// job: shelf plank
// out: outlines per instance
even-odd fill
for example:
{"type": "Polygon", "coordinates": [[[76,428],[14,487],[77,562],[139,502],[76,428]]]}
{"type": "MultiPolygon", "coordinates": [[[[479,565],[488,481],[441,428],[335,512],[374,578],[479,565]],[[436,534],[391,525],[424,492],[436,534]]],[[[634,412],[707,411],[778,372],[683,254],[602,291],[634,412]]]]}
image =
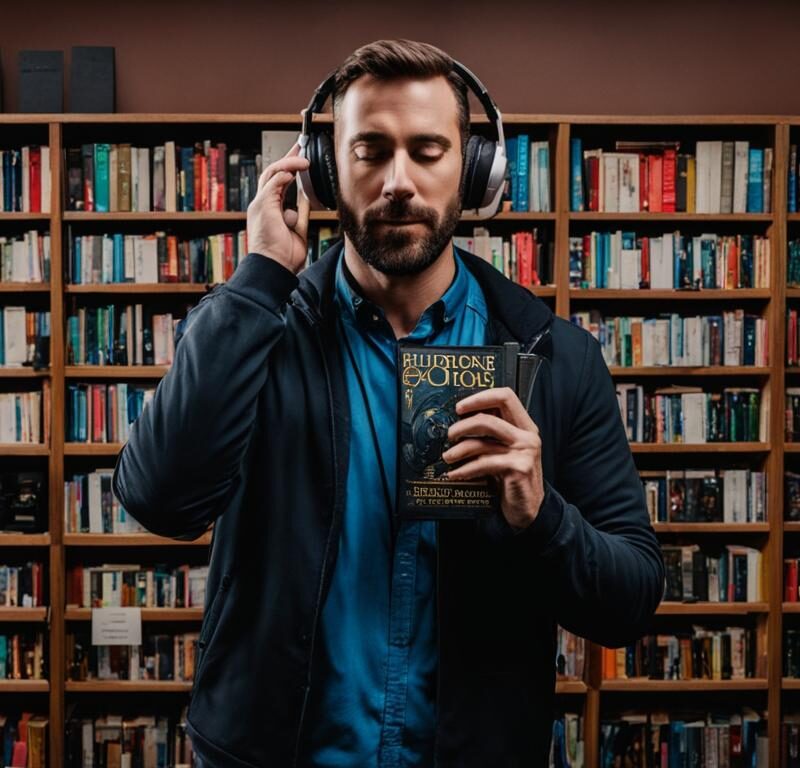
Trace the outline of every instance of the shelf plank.
{"type": "Polygon", "coordinates": [[[609,366],[609,370],[612,376],[656,376],[660,377],[683,376],[769,376],[772,370],[767,366],[632,366],[628,367],[622,366],[609,366]]]}
{"type": "Polygon", "coordinates": [[[48,607],[42,607],[29,608],[21,607],[0,607],[0,622],[24,621],[35,622],[41,622],[47,620],[48,607]]]}
{"type": "Polygon", "coordinates": [[[180,293],[195,294],[203,294],[213,288],[215,284],[191,283],[187,282],[167,283],[145,283],[121,282],[119,283],[97,283],[73,285],[65,285],[65,292],[69,294],[102,294],[106,293],[135,294],[158,294],[163,293],[171,295],[180,293]]]}
{"type": "Polygon", "coordinates": [[[800,679],[796,678],[787,677],[783,677],[781,683],[782,689],[787,690],[800,690],[800,679]]]}
{"type": "Polygon", "coordinates": [[[748,602],[714,602],[706,601],[691,603],[664,601],[658,607],[656,613],[662,615],[739,615],[755,613],[765,613],[769,611],[769,605],[768,601],[748,602]]]}
{"type": "Polygon", "coordinates": [[[681,301],[686,300],[721,300],[768,299],[772,296],[769,288],[713,289],[689,290],[667,289],[639,289],[569,288],[569,294],[570,300],[624,300],[637,299],[646,301],[655,300],[681,301]]]}
{"type": "Polygon", "coordinates": [[[0,532],[0,548],[5,547],[49,546],[51,542],[49,533],[28,534],[24,533],[8,532],[0,532]]]}
{"type": "Polygon", "coordinates": [[[116,456],[122,448],[125,443],[94,443],[64,442],[64,454],[71,456],[116,456]]]}
{"type": "MultiPolygon", "coordinates": [[[[197,621],[203,619],[203,608],[192,607],[190,608],[141,608],[142,621],[197,621]]],[[[65,619],[76,621],[91,621],[93,609],[74,606],[67,606],[65,610],[65,619]]]]}
{"type": "Polygon", "coordinates": [[[84,693],[97,692],[101,693],[120,692],[128,693],[133,692],[191,692],[192,682],[176,681],[144,680],[97,680],[73,681],[67,680],[64,684],[65,692],[84,693]]]}
{"type": "Polygon", "coordinates": [[[632,452],[643,454],[652,453],[656,454],[661,453],[764,453],[770,451],[770,444],[763,442],[746,442],[742,441],[725,443],[646,443],[630,442],[632,452]]]}
{"type": "Polygon", "coordinates": [[[753,678],[722,680],[694,679],[688,680],[652,680],[645,678],[636,678],[632,679],[611,679],[603,680],[600,685],[600,691],[652,692],[711,691],[746,690],[764,690],[768,688],[768,682],[766,678],[753,678]]]}
{"type": "Polygon", "coordinates": [[[713,523],[705,522],[689,523],[664,523],[658,522],[652,524],[656,533],[719,533],[723,534],[742,533],[769,533],[769,523],[713,523]]]}
{"type": "Polygon", "coordinates": [[[48,456],[50,452],[49,446],[38,443],[0,443],[0,456],[48,456]]]}
{"type": "Polygon", "coordinates": [[[606,212],[585,211],[581,212],[569,212],[569,220],[574,221],[666,221],[731,222],[771,222],[774,217],[772,213],[699,213],[673,212],[606,212]]]}
{"type": "Polygon", "coordinates": [[[170,365],[132,365],[128,366],[116,365],[67,365],[65,369],[65,378],[106,378],[110,379],[125,378],[162,378],[169,369],[170,365]]]}
{"type": "Polygon", "coordinates": [[[49,692],[50,689],[49,680],[39,680],[35,679],[25,680],[14,680],[0,679],[0,694],[8,692],[13,692],[17,693],[26,692],[49,692]]]}
{"type": "Polygon", "coordinates": [[[13,282],[5,281],[0,283],[0,292],[17,293],[50,293],[50,284],[42,282],[13,282]]]}
{"type": "Polygon", "coordinates": [[[584,694],[587,692],[588,688],[585,682],[581,680],[574,680],[560,679],[556,681],[556,694],[584,694]]]}
{"type": "Polygon", "coordinates": [[[11,212],[5,211],[0,213],[0,222],[18,221],[29,222],[49,222],[51,217],[51,213],[39,212],[11,212]]]}
{"type": "Polygon", "coordinates": [[[124,546],[208,546],[211,541],[211,531],[209,530],[193,541],[189,541],[160,536],[150,533],[125,533],[107,534],[85,533],[65,533],[63,537],[65,546],[119,547],[124,546]]]}
{"type": "Polygon", "coordinates": [[[0,365],[0,378],[34,378],[47,377],[51,376],[51,368],[34,369],[30,366],[21,366],[17,367],[13,366],[0,365]]]}

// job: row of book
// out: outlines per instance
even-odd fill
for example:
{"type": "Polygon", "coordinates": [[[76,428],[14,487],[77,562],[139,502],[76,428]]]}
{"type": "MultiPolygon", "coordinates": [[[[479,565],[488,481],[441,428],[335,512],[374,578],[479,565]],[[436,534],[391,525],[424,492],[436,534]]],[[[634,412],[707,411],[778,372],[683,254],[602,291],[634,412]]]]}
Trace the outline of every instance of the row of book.
{"type": "Polygon", "coordinates": [[[171,140],[152,147],[136,147],[128,143],[95,142],[65,149],[67,181],[67,209],[90,212],[211,211],[245,211],[257,192],[257,184],[261,171],[261,154],[231,147],[225,142],[206,139],[184,147],[171,140]]]}
{"type": "Polygon", "coordinates": [[[98,533],[105,534],[146,532],[145,528],[128,513],[113,493],[111,485],[113,469],[99,469],[91,472],[74,474],[64,484],[64,499],[65,533],[98,533]]]}
{"type": "Polygon", "coordinates": [[[51,235],[47,232],[43,232],[33,229],[18,235],[0,235],[0,282],[46,282],[50,281],[51,257],[51,235]]]}
{"type": "Polygon", "coordinates": [[[701,387],[676,385],[645,391],[645,387],[633,383],[617,382],[615,386],[620,410],[628,439],[632,441],[652,443],[702,443],[715,442],[766,441],[766,436],[769,390],[763,392],[754,387],[726,387],[720,392],[706,392],[701,387]]]}
{"type": "Polygon", "coordinates": [[[784,677],[800,678],[800,629],[789,627],[784,629],[783,658],[783,668],[782,673],[784,677]]]}
{"type": "Polygon", "coordinates": [[[583,679],[585,662],[585,644],[584,639],[558,626],[557,631],[556,670],[557,676],[561,679],[583,679]]]}
{"type": "Polygon", "coordinates": [[[0,633],[0,679],[47,679],[44,647],[44,632],[34,629],[23,629],[16,632],[0,633]]]}
{"type": "MultiPolygon", "coordinates": [[[[642,712],[626,713],[614,720],[602,720],[600,732],[600,768],[657,768],[689,768],[768,768],[769,761],[766,714],[744,707],[740,713],[710,712],[698,712],[669,714],[665,712],[642,712]]],[[[788,768],[788,764],[782,763],[781,768],[788,768]]]]}
{"type": "Polygon", "coordinates": [[[530,230],[512,233],[508,239],[500,235],[492,235],[486,227],[474,227],[472,235],[453,235],[453,242],[456,247],[479,256],[499,270],[505,277],[525,287],[552,284],[554,280],[554,242],[545,228],[535,227],[530,230]]]}
{"type": "Polygon", "coordinates": [[[673,213],[677,212],[717,214],[722,213],[767,213],[771,211],[771,199],[774,149],[770,147],[763,148],[751,147],[749,141],[696,141],[693,154],[680,152],[680,142],[615,141],[615,151],[599,149],[584,149],[582,138],[576,137],[570,141],[570,192],[571,210],[576,211],[673,213]]]}
{"type": "Polygon", "coordinates": [[[767,472],[742,468],[723,469],[687,469],[667,470],[659,477],[650,472],[641,478],[651,522],[656,523],[750,523],[767,522],[767,472]]]}
{"type": "Polygon", "coordinates": [[[78,307],[67,317],[67,338],[66,365],[171,365],[174,357],[175,333],[182,318],[174,316],[171,312],[157,313],[145,304],[136,304],[78,307]]]}
{"type": "Polygon", "coordinates": [[[134,715],[109,714],[89,716],[72,707],[66,716],[65,733],[65,768],[150,768],[190,768],[197,763],[186,727],[186,705],[175,715],[158,714],[134,715]]]}
{"type": "Polygon", "coordinates": [[[27,768],[46,768],[49,764],[47,756],[48,728],[49,721],[46,716],[28,711],[18,711],[12,714],[8,712],[0,715],[0,758],[3,766],[27,768]]]}
{"type": "Polygon", "coordinates": [[[756,548],[738,545],[727,545],[716,551],[704,551],[696,544],[679,546],[671,545],[661,545],[666,575],[663,599],[667,601],[694,602],[700,601],[719,602],[755,602],[763,599],[765,582],[764,559],[761,552],[756,548]]]}
{"type": "Polygon", "coordinates": [[[550,212],[552,208],[550,189],[550,149],[548,141],[532,141],[527,133],[505,138],[505,149],[507,158],[506,181],[500,209],[518,212],[550,212]]]}
{"type": "Polygon", "coordinates": [[[715,680],[738,679],[756,677],[764,663],[763,657],[757,659],[756,631],[753,627],[730,626],[720,629],[709,628],[693,625],[690,630],[677,635],[662,633],[645,635],[634,643],[625,647],[601,649],[602,659],[601,667],[603,679],[632,679],[639,678],[665,680],[711,679],[715,680]]]}
{"type": "Polygon", "coordinates": [[[189,632],[172,634],[144,632],[141,645],[93,645],[89,631],[82,631],[66,633],[66,651],[68,679],[75,681],[92,680],[158,680],[193,681],[199,632],[189,632]]]}
{"type": "Polygon", "coordinates": [[[24,443],[49,444],[51,401],[51,387],[49,379],[43,379],[41,383],[42,389],[22,392],[8,392],[0,393],[0,443],[24,443]]]}
{"type": "Polygon", "coordinates": [[[639,289],[728,289],[769,287],[771,245],[768,237],[748,234],[726,235],[715,234],[683,235],[678,230],[657,236],[638,235],[632,231],[617,230],[612,232],[594,232],[569,237],[569,286],[585,288],[639,289]]]}
{"type": "Polygon", "coordinates": [[[18,367],[31,366],[34,370],[49,367],[50,357],[50,311],[29,310],[22,306],[4,306],[0,312],[0,366],[18,367]]]}
{"type": "Polygon", "coordinates": [[[40,562],[29,561],[19,565],[0,565],[0,607],[24,607],[29,608],[44,606],[44,564],[40,562]]]}
{"type": "Polygon", "coordinates": [[[561,716],[554,719],[548,764],[549,768],[584,768],[585,723],[582,717],[576,713],[565,712],[561,716]]]}
{"type": "MultiPolygon", "coordinates": [[[[125,442],[129,436],[131,424],[139,417],[145,406],[155,395],[155,387],[142,387],[122,382],[117,383],[81,383],[67,384],[66,412],[67,416],[66,433],[66,441],[98,443],[125,442]]],[[[2,423],[2,400],[0,400],[0,427],[2,423]]]]}
{"type": "Polygon", "coordinates": [[[66,600],[69,605],[92,608],[99,607],[184,608],[204,606],[208,566],[177,565],[157,564],[149,567],[136,564],[105,564],[97,566],[77,565],[67,569],[66,600]]]}
{"type": "Polygon", "coordinates": [[[798,335],[798,310],[789,308],[787,315],[786,336],[786,366],[796,366],[800,365],[800,338],[798,335]]]}
{"type": "Polygon", "coordinates": [[[745,313],[745,309],[735,309],[716,315],[683,316],[677,313],[660,313],[656,316],[606,316],[597,309],[571,313],[570,318],[573,323],[588,330],[601,344],[604,358],[609,366],[717,366],[768,365],[768,324],[765,317],[745,313]]]}
{"type": "Polygon", "coordinates": [[[49,213],[51,198],[51,177],[50,148],[46,145],[26,145],[21,147],[0,150],[0,212],[49,213]]]}
{"type": "Polygon", "coordinates": [[[200,237],[185,238],[165,231],[142,234],[116,233],[73,235],[70,227],[68,235],[68,254],[65,279],[68,284],[154,283],[181,283],[208,284],[225,282],[234,272],[239,263],[248,254],[246,230],[210,234],[200,237]]]}

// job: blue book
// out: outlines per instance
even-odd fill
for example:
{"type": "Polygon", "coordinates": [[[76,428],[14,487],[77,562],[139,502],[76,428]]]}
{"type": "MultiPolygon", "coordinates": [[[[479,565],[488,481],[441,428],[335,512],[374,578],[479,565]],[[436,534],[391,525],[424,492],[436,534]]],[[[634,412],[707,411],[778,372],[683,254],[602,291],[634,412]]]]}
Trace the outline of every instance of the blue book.
{"type": "Polygon", "coordinates": [[[74,238],[73,257],[73,284],[82,284],[82,270],[81,247],[81,238],[79,237],[74,238]]]}
{"type": "Polygon", "coordinates": [[[583,172],[583,159],[582,140],[579,138],[572,138],[570,142],[570,159],[571,173],[570,196],[570,209],[577,212],[584,211],[583,172]]]}
{"type": "Polygon", "coordinates": [[[94,171],[95,175],[94,182],[95,211],[100,212],[109,212],[110,180],[109,164],[110,144],[106,143],[94,143],[94,171]]]}
{"type": "Polygon", "coordinates": [[[520,134],[517,138],[517,162],[516,166],[517,182],[517,196],[515,211],[525,212],[529,210],[529,177],[530,155],[530,140],[528,134],[520,134]]]}
{"type": "Polygon", "coordinates": [[[792,145],[790,149],[789,175],[788,184],[788,212],[792,213],[797,211],[797,149],[796,145],[792,145]]]}
{"type": "Polygon", "coordinates": [[[194,170],[193,161],[194,154],[193,147],[180,147],[180,155],[181,169],[183,173],[185,188],[181,202],[182,207],[178,210],[189,211],[194,211],[194,179],[193,174],[194,170]]]}
{"type": "Polygon", "coordinates": [[[749,153],[748,175],[747,186],[747,213],[759,213],[763,212],[763,149],[750,148],[749,153]]]}
{"type": "Polygon", "coordinates": [[[517,141],[516,137],[506,138],[507,170],[510,182],[510,190],[511,210],[514,211],[518,210],[517,206],[518,194],[518,181],[516,169],[517,163],[517,141]]]}
{"type": "Polygon", "coordinates": [[[122,233],[113,233],[113,255],[112,282],[122,282],[124,278],[124,239],[122,233]]]}

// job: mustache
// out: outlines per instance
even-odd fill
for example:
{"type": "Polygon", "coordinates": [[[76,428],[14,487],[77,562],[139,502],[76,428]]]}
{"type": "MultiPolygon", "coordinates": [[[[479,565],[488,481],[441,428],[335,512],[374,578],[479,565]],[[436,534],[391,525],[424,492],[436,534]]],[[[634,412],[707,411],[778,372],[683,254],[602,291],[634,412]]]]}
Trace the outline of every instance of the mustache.
{"type": "Polygon", "coordinates": [[[435,211],[429,208],[422,208],[409,206],[404,200],[393,200],[387,205],[378,210],[369,212],[364,215],[364,225],[389,220],[408,220],[421,221],[433,224],[437,221],[437,215],[435,211]]]}

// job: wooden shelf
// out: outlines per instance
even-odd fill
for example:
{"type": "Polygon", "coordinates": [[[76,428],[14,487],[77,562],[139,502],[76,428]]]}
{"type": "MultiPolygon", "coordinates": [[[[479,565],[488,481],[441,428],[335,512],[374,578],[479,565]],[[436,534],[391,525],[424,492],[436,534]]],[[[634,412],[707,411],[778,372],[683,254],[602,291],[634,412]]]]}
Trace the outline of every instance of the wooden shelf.
{"type": "Polygon", "coordinates": [[[762,377],[770,375],[770,368],[762,366],[641,366],[633,367],[609,366],[609,370],[614,377],[628,376],[666,377],[689,376],[758,376],[762,377]]]}
{"type": "Polygon", "coordinates": [[[657,300],[680,301],[687,300],[692,301],[701,300],[731,300],[740,301],[746,299],[769,299],[771,295],[770,288],[714,289],[688,290],[668,289],[641,289],[569,288],[569,300],[629,300],[633,299],[642,301],[657,300]]]}
{"type": "Polygon", "coordinates": [[[0,456],[49,456],[49,448],[47,445],[34,443],[0,443],[0,456]]]}
{"type": "Polygon", "coordinates": [[[0,622],[13,622],[20,621],[39,622],[46,621],[48,613],[48,607],[42,607],[26,608],[22,607],[0,607],[0,622]]]}
{"type": "Polygon", "coordinates": [[[556,694],[585,694],[589,688],[584,681],[580,680],[556,680],[556,694]]]}
{"type": "Polygon", "coordinates": [[[171,295],[180,293],[193,294],[203,294],[213,288],[213,284],[186,283],[109,283],[66,285],[64,290],[68,294],[103,294],[107,293],[132,294],[167,294],[171,295]]]}
{"type": "Polygon", "coordinates": [[[603,680],[600,685],[600,691],[631,692],[684,692],[707,691],[747,691],[764,690],[768,688],[767,678],[754,678],[719,680],[696,679],[686,680],[652,680],[644,678],[636,679],[615,679],[603,680]]]}
{"type": "Polygon", "coordinates": [[[29,366],[14,367],[12,366],[0,366],[0,378],[35,378],[48,377],[52,374],[50,368],[34,369],[29,366]]]}
{"type": "Polygon", "coordinates": [[[758,442],[742,442],[692,443],[630,443],[633,454],[658,453],[764,453],[770,450],[770,443],[758,442]]]}
{"type": "MultiPolygon", "coordinates": [[[[203,617],[203,608],[141,608],[142,621],[200,621],[203,617]]],[[[76,621],[91,621],[92,613],[92,609],[73,606],[67,606],[65,610],[65,619],[76,621]]]]}
{"type": "Polygon", "coordinates": [[[116,456],[122,448],[125,443],[91,443],[65,442],[64,447],[64,454],[70,456],[116,456]]]}
{"type": "Polygon", "coordinates": [[[11,293],[50,293],[51,288],[49,283],[33,282],[0,282],[0,293],[4,292],[11,293]]]}
{"type": "Polygon", "coordinates": [[[768,601],[748,602],[703,602],[691,603],[662,601],[657,610],[658,615],[741,615],[753,613],[765,613],[769,611],[769,605],[768,601]]]}
{"type": "Polygon", "coordinates": [[[191,691],[192,683],[180,681],[138,680],[101,680],[71,681],[64,682],[64,691],[75,693],[109,693],[158,692],[162,693],[171,692],[179,693],[191,691]]]}
{"type": "Polygon", "coordinates": [[[132,366],[110,365],[67,365],[65,369],[65,378],[105,378],[109,379],[140,378],[160,378],[164,376],[171,366],[165,365],[138,365],[132,366]]]}
{"type": "MultiPolygon", "coordinates": [[[[0,695],[6,693],[20,693],[43,692],[49,692],[50,686],[48,680],[27,679],[15,680],[0,679],[0,695]]],[[[0,706],[3,706],[1,702],[0,706]]]]}
{"type": "Polygon", "coordinates": [[[0,212],[0,222],[13,222],[17,221],[24,222],[49,222],[51,217],[51,213],[37,212],[0,212]]]}
{"type": "Polygon", "coordinates": [[[770,223],[773,219],[773,213],[748,213],[726,214],[671,212],[587,212],[569,212],[570,221],[596,221],[600,222],[635,221],[694,222],[763,222],[770,223]]]}
{"type": "Polygon", "coordinates": [[[149,533],[127,533],[105,534],[79,533],[65,533],[63,537],[65,546],[115,547],[128,546],[208,546],[211,541],[211,532],[207,531],[196,540],[188,541],[164,537],[149,533]]]}
{"type": "Polygon", "coordinates": [[[707,533],[720,534],[743,533],[769,533],[769,523],[713,523],[699,522],[697,523],[652,523],[655,533],[707,533]]]}
{"type": "Polygon", "coordinates": [[[32,534],[0,532],[0,549],[7,547],[49,546],[51,542],[50,535],[47,533],[32,534]]]}

